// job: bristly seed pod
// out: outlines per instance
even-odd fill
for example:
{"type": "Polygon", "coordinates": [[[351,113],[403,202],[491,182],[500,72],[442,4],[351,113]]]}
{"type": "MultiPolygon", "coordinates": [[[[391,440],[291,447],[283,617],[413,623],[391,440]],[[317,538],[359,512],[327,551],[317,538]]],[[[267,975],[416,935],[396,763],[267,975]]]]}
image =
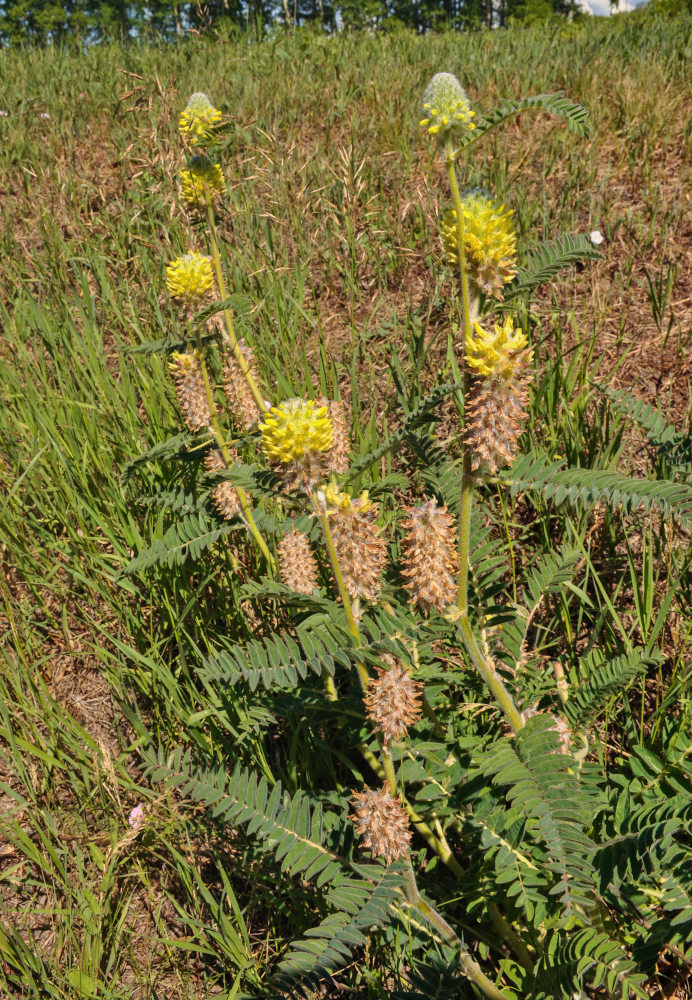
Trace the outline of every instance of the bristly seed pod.
{"type": "Polygon", "coordinates": [[[319,401],[321,405],[326,405],[333,429],[333,444],[328,453],[328,472],[339,474],[347,472],[350,466],[349,458],[350,452],[350,438],[347,427],[344,402],[342,400],[328,401],[324,398],[319,401]]]}
{"type": "MultiPolygon", "coordinates": [[[[332,494],[337,501],[337,507],[329,512],[328,519],[336,554],[341,570],[348,595],[353,600],[359,598],[371,603],[376,602],[381,586],[380,580],[386,561],[387,551],[385,542],[380,536],[375,520],[379,506],[370,502],[365,491],[355,502],[345,494],[332,494]]],[[[327,495],[328,503],[332,492],[328,490],[327,495]]]]}
{"type": "MultiPolygon", "coordinates": [[[[245,377],[230,348],[224,361],[223,374],[225,391],[231,413],[247,431],[253,428],[260,418],[259,409],[245,377]]],[[[239,346],[255,383],[259,384],[259,374],[253,350],[244,341],[240,341],[239,346]]]]}
{"type": "Polygon", "coordinates": [[[370,681],[364,698],[367,718],[371,721],[375,732],[382,732],[385,743],[400,739],[407,733],[407,727],[420,719],[422,714],[421,701],[422,683],[414,680],[410,671],[386,654],[381,657],[382,661],[388,663],[389,669],[378,666],[376,679],[370,681]]]}
{"type": "Polygon", "coordinates": [[[527,369],[532,357],[527,338],[520,329],[514,330],[512,318],[508,316],[503,325],[495,324],[493,334],[474,324],[475,335],[466,340],[466,359],[469,366],[478,376],[471,389],[466,406],[466,427],[464,439],[472,454],[472,466],[474,470],[483,464],[492,472],[513,461],[524,421],[528,397],[526,386],[529,377],[527,369]]]}
{"type": "Polygon", "coordinates": [[[433,607],[442,612],[446,606],[454,602],[457,594],[457,579],[459,568],[454,521],[453,517],[445,506],[438,507],[436,498],[431,498],[420,506],[406,508],[409,517],[401,523],[408,533],[402,542],[402,574],[407,580],[406,586],[410,593],[412,602],[420,606],[428,613],[433,607]]]}
{"type": "Polygon", "coordinates": [[[172,359],[169,363],[169,369],[175,381],[175,389],[183,419],[190,430],[194,432],[211,425],[211,417],[200,362],[200,356],[197,349],[190,353],[173,353],[172,359]]]}
{"type": "MultiPolygon", "coordinates": [[[[214,505],[219,513],[224,519],[231,520],[240,510],[241,506],[237,491],[229,481],[221,481],[214,487],[212,494],[214,505]]],[[[206,455],[204,464],[207,472],[212,473],[224,471],[227,467],[221,451],[217,449],[211,451],[206,455]]],[[[228,449],[233,460],[237,459],[237,452],[232,449],[228,449]]]]}
{"type": "Polygon", "coordinates": [[[366,785],[363,793],[354,793],[351,802],[356,812],[351,818],[357,833],[363,838],[363,845],[370,850],[373,856],[384,858],[388,864],[408,853],[412,836],[407,815],[398,797],[394,798],[386,786],[378,790],[370,790],[366,785]]]}
{"type": "Polygon", "coordinates": [[[301,594],[310,595],[317,586],[317,565],[307,536],[293,528],[290,534],[285,536],[278,545],[279,566],[281,579],[285,586],[301,594]]]}

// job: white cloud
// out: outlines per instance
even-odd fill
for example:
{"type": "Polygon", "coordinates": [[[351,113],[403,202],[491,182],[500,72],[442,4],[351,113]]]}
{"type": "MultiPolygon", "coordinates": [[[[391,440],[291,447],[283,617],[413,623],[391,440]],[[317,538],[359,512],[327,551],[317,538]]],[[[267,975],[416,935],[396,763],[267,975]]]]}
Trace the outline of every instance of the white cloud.
{"type": "Polygon", "coordinates": [[[612,13],[616,13],[630,11],[641,5],[646,0],[636,0],[636,3],[631,0],[618,0],[617,6],[611,7],[609,0],[581,0],[581,4],[582,8],[594,15],[601,16],[608,16],[612,13]]]}

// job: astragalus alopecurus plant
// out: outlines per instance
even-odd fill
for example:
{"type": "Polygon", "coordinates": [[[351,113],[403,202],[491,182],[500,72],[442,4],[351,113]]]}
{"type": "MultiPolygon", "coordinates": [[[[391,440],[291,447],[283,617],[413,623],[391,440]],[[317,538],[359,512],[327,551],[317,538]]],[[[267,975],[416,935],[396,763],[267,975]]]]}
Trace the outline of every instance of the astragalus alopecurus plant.
{"type": "MultiPolygon", "coordinates": [[[[524,111],[552,113],[578,136],[588,135],[587,113],[557,93],[504,103],[489,115],[477,112],[456,77],[441,72],[424,91],[422,126],[443,161],[452,201],[441,222],[440,259],[449,272],[449,356],[440,360],[435,387],[375,450],[359,455],[345,401],[317,392],[280,393],[262,371],[271,345],[254,342],[245,316],[246,340],[237,339],[232,312],[239,295],[227,295],[217,217],[225,201],[220,149],[232,126],[203,94],[194,94],[179,121],[188,162],[180,174],[181,200],[191,225],[190,247],[167,267],[167,289],[179,308],[179,331],[159,348],[167,353],[184,431],[152,449],[151,460],[175,459],[166,488],[167,528],[134,558],[127,571],[198,574],[208,602],[223,579],[223,615],[211,608],[175,635],[199,687],[199,709],[180,722],[178,748],[152,746],[147,758],[150,777],[211,808],[215,820],[247,832],[247,852],[313,892],[320,920],[287,948],[272,968],[254,968],[253,988],[268,995],[305,995],[361,956],[373,939],[395,997],[460,996],[512,997],[645,996],[646,967],[633,930],[655,922],[641,883],[661,877],[673,855],[678,880],[690,859],[674,825],[688,806],[670,801],[645,865],[631,839],[654,829],[647,796],[618,811],[591,727],[606,698],[647,666],[652,652],[625,643],[597,650],[599,629],[584,652],[544,654],[545,636],[562,593],[589,602],[576,580],[583,567],[580,541],[516,553],[508,524],[496,535],[482,514],[492,498],[523,494],[575,504],[654,502],[673,514],[690,501],[642,480],[573,468],[527,441],[525,433],[535,361],[523,295],[577,261],[600,255],[588,236],[560,235],[521,257],[511,206],[480,190],[462,190],[464,160],[486,134],[524,111]],[[451,395],[459,417],[443,448],[428,433],[440,401],[451,395]],[[296,753],[289,732],[299,716],[306,735],[305,771],[283,767],[282,754],[296,753]],[[409,448],[395,477],[375,476],[377,462],[400,446],[409,448]],[[620,835],[633,853],[626,866],[607,845],[620,835]],[[636,887],[636,920],[626,901],[636,887]],[[176,499],[175,476],[185,477],[176,499]]],[[[669,897],[665,920],[685,911],[669,897]]]]}

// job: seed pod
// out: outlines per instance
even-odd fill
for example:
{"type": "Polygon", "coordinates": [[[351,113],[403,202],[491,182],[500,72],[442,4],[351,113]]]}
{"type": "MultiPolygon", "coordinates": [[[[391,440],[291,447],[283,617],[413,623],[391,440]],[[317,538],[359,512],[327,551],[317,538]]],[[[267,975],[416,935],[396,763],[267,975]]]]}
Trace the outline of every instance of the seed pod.
{"type": "Polygon", "coordinates": [[[459,567],[456,545],[456,534],[453,517],[445,506],[438,507],[436,498],[431,498],[420,506],[405,508],[410,517],[401,523],[408,533],[402,542],[402,574],[407,580],[406,586],[410,593],[412,602],[428,612],[433,608],[443,611],[446,606],[454,602],[457,592],[457,579],[459,567]]]}
{"type": "Polygon", "coordinates": [[[200,356],[197,350],[189,353],[174,353],[169,364],[169,369],[174,379],[176,394],[183,419],[188,428],[194,432],[211,425],[211,417],[200,362],[200,356]]]}
{"type": "Polygon", "coordinates": [[[528,393],[525,388],[526,378],[517,372],[509,381],[500,376],[476,380],[471,388],[466,408],[467,424],[463,439],[472,452],[472,466],[474,470],[483,465],[492,473],[502,466],[513,463],[516,454],[518,442],[526,416],[528,393]]]}
{"type": "Polygon", "coordinates": [[[285,586],[301,594],[310,595],[317,586],[317,565],[307,536],[293,528],[290,534],[285,536],[278,545],[279,566],[281,579],[285,586]]]}
{"type": "MultiPolygon", "coordinates": [[[[246,430],[250,430],[259,421],[260,413],[255,399],[240,366],[229,348],[223,367],[224,387],[231,413],[246,430]]],[[[259,384],[259,375],[253,350],[241,340],[239,345],[245,361],[256,384],[259,384]]]]}
{"type": "Polygon", "coordinates": [[[404,668],[390,656],[384,655],[381,659],[388,664],[389,668],[378,666],[378,677],[370,681],[364,698],[367,718],[371,721],[375,732],[382,732],[386,743],[394,739],[399,740],[406,734],[408,726],[420,719],[422,713],[421,702],[422,683],[414,680],[409,670],[404,668]]]}
{"type": "MultiPolygon", "coordinates": [[[[240,501],[236,490],[230,481],[221,481],[214,487],[212,494],[214,505],[219,513],[224,519],[231,520],[241,509],[240,501]]],[[[205,467],[208,473],[223,471],[228,467],[220,450],[212,450],[205,458],[205,467]]],[[[228,449],[233,460],[237,459],[237,452],[232,449],[228,449]]]]}
{"type": "Polygon", "coordinates": [[[353,600],[359,598],[371,603],[376,602],[381,586],[380,579],[385,565],[387,553],[385,541],[381,538],[375,522],[378,506],[370,503],[365,492],[358,500],[351,502],[347,509],[340,508],[329,512],[328,519],[335,550],[349,597],[353,600]]]}
{"type": "Polygon", "coordinates": [[[354,793],[351,802],[356,812],[351,817],[357,833],[363,838],[363,846],[370,849],[373,856],[385,858],[388,864],[397,858],[405,856],[408,852],[412,836],[407,815],[398,797],[394,798],[386,786],[378,790],[370,790],[366,785],[364,793],[354,793]]]}

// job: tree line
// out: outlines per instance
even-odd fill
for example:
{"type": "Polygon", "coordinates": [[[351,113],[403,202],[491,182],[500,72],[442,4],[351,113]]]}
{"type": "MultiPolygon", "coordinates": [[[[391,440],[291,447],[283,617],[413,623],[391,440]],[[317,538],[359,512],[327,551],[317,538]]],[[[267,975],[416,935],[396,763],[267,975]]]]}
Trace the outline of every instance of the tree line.
{"type": "Polygon", "coordinates": [[[39,45],[76,39],[90,41],[153,35],[170,38],[216,26],[264,33],[275,27],[318,26],[329,32],[346,29],[380,30],[401,25],[420,33],[445,29],[462,30],[505,25],[511,20],[529,21],[553,17],[573,16],[579,9],[578,0],[195,0],[188,2],[177,0],[66,0],[59,4],[51,0],[0,0],[0,44],[26,44],[39,45]]]}

